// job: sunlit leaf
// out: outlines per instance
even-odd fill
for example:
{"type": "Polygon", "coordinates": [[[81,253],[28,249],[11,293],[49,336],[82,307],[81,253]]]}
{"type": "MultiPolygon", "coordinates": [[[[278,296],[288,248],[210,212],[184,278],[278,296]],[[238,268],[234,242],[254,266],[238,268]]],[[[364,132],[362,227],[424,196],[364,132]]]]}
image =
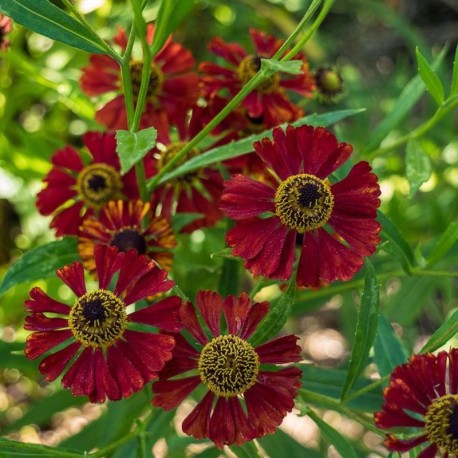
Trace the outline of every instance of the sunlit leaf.
{"type": "Polygon", "coordinates": [[[302,69],[303,63],[301,60],[294,60],[286,61],[282,62],[277,60],[271,59],[266,59],[262,58],[261,61],[261,72],[267,77],[271,76],[278,72],[282,72],[297,75],[302,73],[302,69]]]}
{"type": "Polygon", "coordinates": [[[442,104],[444,100],[444,89],[442,84],[439,78],[429,63],[426,59],[421,53],[417,46],[416,51],[416,55],[418,64],[418,68],[420,76],[425,84],[427,89],[435,100],[438,105],[442,104]]]}
{"type": "Polygon", "coordinates": [[[414,140],[410,140],[407,144],[406,149],[406,175],[410,186],[409,197],[412,197],[416,193],[420,186],[430,178],[432,170],[431,161],[429,157],[421,147],[419,143],[414,140]]]}

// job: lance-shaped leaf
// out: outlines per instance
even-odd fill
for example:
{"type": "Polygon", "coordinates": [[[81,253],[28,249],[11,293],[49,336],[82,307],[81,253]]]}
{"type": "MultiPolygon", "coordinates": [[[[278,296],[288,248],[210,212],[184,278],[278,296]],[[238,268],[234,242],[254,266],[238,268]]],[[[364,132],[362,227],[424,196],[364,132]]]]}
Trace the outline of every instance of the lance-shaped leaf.
{"type": "Polygon", "coordinates": [[[438,349],[449,341],[453,337],[457,334],[458,330],[458,310],[455,310],[437,330],[433,334],[428,340],[419,353],[432,352],[438,349]]]}
{"type": "Polygon", "coordinates": [[[419,143],[414,140],[410,140],[407,144],[406,151],[406,176],[409,182],[410,188],[409,193],[409,197],[411,197],[416,193],[420,186],[430,178],[432,170],[431,161],[429,157],[421,147],[419,143]]]}
{"type": "Polygon", "coordinates": [[[458,238],[458,222],[454,222],[449,225],[445,231],[441,236],[431,252],[427,258],[427,268],[431,267],[441,260],[445,255],[452,247],[456,242],[458,238]]]}
{"type": "Polygon", "coordinates": [[[271,76],[278,72],[288,73],[290,74],[297,75],[302,73],[302,69],[303,63],[301,60],[294,60],[286,61],[282,62],[274,59],[266,59],[262,58],[261,61],[261,71],[266,78],[271,76]]]}
{"type": "Polygon", "coordinates": [[[416,51],[416,55],[418,64],[418,68],[420,76],[425,84],[427,89],[438,105],[442,104],[444,100],[444,89],[442,84],[439,78],[432,68],[428,61],[426,59],[421,53],[417,46],[416,51]]]}

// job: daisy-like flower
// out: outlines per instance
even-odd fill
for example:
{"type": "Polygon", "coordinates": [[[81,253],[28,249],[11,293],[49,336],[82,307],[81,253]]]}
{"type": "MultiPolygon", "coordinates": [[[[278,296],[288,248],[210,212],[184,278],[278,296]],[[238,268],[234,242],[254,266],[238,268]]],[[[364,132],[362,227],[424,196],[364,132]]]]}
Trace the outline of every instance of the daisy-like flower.
{"type": "Polygon", "coordinates": [[[422,447],[417,458],[432,458],[439,456],[446,458],[458,455],[458,349],[452,349],[448,352],[443,351],[435,355],[430,353],[412,356],[409,362],[395,368],[391,375],[389,386],[384,391],[384,402],[381,412],[374,413],[375,423],[378,428],[385,429],[395,428],[400,433],[404,427],[404,432],[408,433],[408,437],[398,437],[394,434],[388,434],[385,444],[390,451],[406,452],[416,447],[422,447]]]}
{"type": "Polygon", "coordinates": [[[160,373],[158,381],[153,384],[153,405],[169,410],[177,406],[198,387],[203,385],[207,392],[193,410],[183,421],[182,428],[185,433],[198,439],[209,438],[221,449],[224,445],[241,444],[249,440],[273,433],[293,407],[300,384],[301,370],[293,367],[284,367],[275,371],[273,365],[300,361],[300,348],[296,343],[297,337],[293,335],[282,336],[255,347],[248,341],[259,323],[268,311],[269,306],[267,302],[251,304],[249,297],[243,292],[239,297],[229,296],[223,299],[217,292],[199,291],[196,299],[198,311],[206,327],[201,326],[199,318],[192,304],[187,301],[180,310],[180,315],[185,328],[191,336],[190,342],[178,333],[175,337],[176,343],[172,358],[160,373]],[[221,322],[224,315],[225,325],[221,322]]]}
{"type": "MultiPolygon", "coordinates": [[[[255,29],[250,29],[250,33],[255,53],[250,54],[242,47],[235,43],[226,43],[219,37],[214,38],[209,45],[209,50],[226,61],[228,65],[224,66],[209,62],[200,63],[199,70],[203,72],[202,83],[206,94],[212,94],[226,88],[232,97],[261,69],[261,58],[270,58],[276,53],[284,42],[255,29]]],[[[302,73],[298,75],[283,75],[275,74],[264,81],[252,92],[245,99],[241,104],[246,110],[247,119],[252,119],[255,124],[261,123],[267,128],[277,126],[282,123],[294,121],[303,115],[303,110],[289,99],[286,92],[291,91],[296,93],[303,97],[311,97],[315,88],[314,79],[309,70],[309,66],[303,55],[299,54],[294,58],[302,61],[302,73]]]]}
{"type": "Polygon", "coordinates": [[[106,399],[117,400],[138,391],[158,373],[172,356],[174,338],[168,335],[131,329],[135,323],[157,327],[164,331],[175,332],[181,328],[178,317],[181,300],[174,295],[129,314],[126,307],[147,297],[168,291],[173,287],[173,281],[167,279],[167,272],[160,269],[144,255],[138,255],[134,249],[124,253],[118,252],[117,248],[99,244],[95,250],[95,263],[99,280],[98,289],[87,291],[82,263],[76,262],[56,271],[58,276],[78,297],[71,307],[50,297],[37,286],[30,291],[30,299],[24,302],[30,314],[26,317],[25,329],[33,331],[27,339],[25,353],[29,359],[35,359],[52,349],[57,350],[40,361],[39,369],[48,381],[54,380],[65,371],[62,381],[63,386],[70,389],[75,396],[87,396],[91,402],[102,402],[106,399]],[[116,273],[120,273],[112,290],[110,283],[116,273]]]}
{"type": "MultiPolygon", "coordinates": [[[[174,118],[181,112],[195,104],[199,95],[199,76],[192,71],[195,62],[191,52],[169,38],[163,47],[155,56],[151,65],[151,74],[148,88],[146,105],[141,120],[141,128],[153,126],[158,130],[158,137],[160,141],[162,133],[168,131],[169,124],[175,124],[174,118]]],[[[92,55],[88,66],[84,68],[80,82],[82,89],[87,95],[94,96],[112,92],[116,94],[115,98],[110,101],[96,112],[96,120],[110,129],[127,129],[127,119],[125,107],[121,73],[119,66],[116,61],[107,56],[101,55],[92,55]]],[[[141,84],[143,61],[132,59],[130,63],[130,69],[134,101],[137,100],[141,84]]],[[[114,40],[124,51],[127,45],[127,38],[124,30],[120,28],[114,40]]],[[[154,35],[154,24],[149,24],[147,30],[147,40],[151,45],[154,35]]]]}
{"type": "Polygon", "coordinates": [[[117,200],[108,202],[101,210],[98,218],[91,216],[84,220],[78,231],[78,250],[84,266],[93,275],[96,271],[94,256],[94,249],[96,245],[101,244],[116,246],[122,253],[134,248],[140,254],[145,254],[162,268],[171,271],[173,256],[170,249],[176,247],[176,240],[172,229],[168,221],[162,217],[155,217],[152,213],[149,204],[138,200],[128,201],[117,200]]]}
{"type": "MultiPolygon", "coordinates": [[[[176,213],[200,213],[202,217],[185,226],[181,231],[189,233],[201,227],[212,226],[224,216],[217,206],[223,189],[223,181],[220,173],[216,170],[206,167],[172,179],[155,189],[151,197],[151,206],[157,210],[160,214],[169,219],[176,213]]],[[[168,132],[145,162],[146,173],[148,177],[153,177],[202,129],[204,121],[207,117],[204,108],[194,106],[191,117],[181,118],[179,133],[179,140],[173,141],[168,132]]],[[[177,167],[192,158],[202,153],[200,149],[194,148],[175,166],[177,167]]],[[[231,137],[225,136],[225,142],[229,141],[231,137]]],[[[219,142],[215,141],[211,147],[215,147],[219,142]]]]}
{"type": "Polygon", "coordinates": [[[89,153],[90,161],[86,165],[83,161],[83,157],[89,156],[68,146],[59,150],[54,154],[51,160],[53,167],[44,179],[47,186],[37,195],[37,206],[40,213],[44,215],[54,214],[50,226],[55,229],[57,236],[68,235],[75,235],[82,220],[97,211],[110,200],[122,198],[139,198],[134,168],[121,177],[119,159],[116,152],[116,141],[113,133],[105,133],[91,132],[84,135],[84,143],[87,149],[84,153],[89,153]]]}
{"type": "Polygon", "coordinates": [[[376,220],[376,211],[380,203],[380,191],[376,176],[367,162],[360,162],[353,167],[345,179],[336,182],[329,176],[348,159],[353,151],[351,145],[338,142],[332,133],[323,128],[287,126],[286,132],[277,127],[273,132],[273,141],[267,138],[253,144],[255,151],[272,171],[276,180],[276,186],[266,180],[262,182],[238,174],[226,183],[221,199],[220,208],[230,217],[236,220],[236,225],[228,231],[226,238],[228,245],[233,248],[232,253],[245,259],[245,267],[256,275],[286,280],[291,277],[296,248],[300,244],[301,250],[296,279],[297,285],[316,287],[339,279],[348,281],[362,267],[365,256],[371,255],[379,242],[380,225],[376,220]]]}
{"type": "Polygon", "coordinates": [[[0,13],[0,51],[5,52],[9,45],[9,41],[6,36],[11,30],[12,28],[12,22],[10,18],[0,13]]]}

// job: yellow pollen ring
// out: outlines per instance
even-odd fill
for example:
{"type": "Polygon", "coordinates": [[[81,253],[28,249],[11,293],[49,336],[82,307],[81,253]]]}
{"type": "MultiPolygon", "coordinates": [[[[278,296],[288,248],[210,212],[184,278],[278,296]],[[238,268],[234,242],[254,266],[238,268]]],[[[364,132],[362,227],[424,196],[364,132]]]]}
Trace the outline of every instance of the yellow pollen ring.
{"type": "Polygon", "coordinates": [[[436,445],[443,454],[458,455],[458,395],[449,394],[433,400],[428,409],[425,418],[425,430],[430,443],[436,445]]]}
{"type": "Polygon", "coordinates": [[[89,206],[95,208],[100,208],[109,201],[121,197],[121,190],[123,186],[119,172],[108,164],[100,163],[94,163],[84,168],[79,174],[77,178],[77,191],[85,203],[89,206]]]}
{"type": "Polygon", "coordinates": [[[104,348],[111,346],[121,337],[124,332],[127,319],[126,307],[123,301],[112,293],[111,291],[99,289],[85,294],[78,299],[70,310],[69,319],[69,326],[75,338],[85,347],[104,348]]]}
{"type": "Polygon", "coordinates": [[[199,357],[198,366],[201,380],[211,392],[218,396],[227,397],[233,397],[244,393],[255,384],[259,371],[259,358],[253,347],[246,341],[235,335],[223,335],[215,338],[204,347],[199,357]]]}
{"type": "Polygon", "coordinates": [[[331,216],[334,204],[334,198],[330,188],[326,182],[313,175],[305,174],[297,174],[289,177],[278,186],[275,196],[275,212],[285,226],[298,232],[303,233],[317,229],[324,226],[331,216]]]}
{"type": "MultiPolygon", "coordinates": [[[[237,75],[239,80],[244,85],[255,76],[261,67],[261,57],[254,55],[249,55],[241,61],[237,70],[237,75]]],[[[269,77],[264,80],[257,86],[256,91],[262,94],[266,94],[271,93],[277,90],[280,82],[280,75],[277,73],[269,77]]]]}

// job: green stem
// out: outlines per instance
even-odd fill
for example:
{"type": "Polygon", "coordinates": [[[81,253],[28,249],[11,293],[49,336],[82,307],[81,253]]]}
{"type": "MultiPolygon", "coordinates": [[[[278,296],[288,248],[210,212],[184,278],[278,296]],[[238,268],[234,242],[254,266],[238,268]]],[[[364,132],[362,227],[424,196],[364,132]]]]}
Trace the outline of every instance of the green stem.
{"type": "Polygon", "coordinates": [[[382,385],[389,379],[390,375],[391,374],[389,374],[370,384],[369,384],[362,388],[358,390],[352,392],[341,402],[346,403],[347,403],[352,400],[382,385]]]}
{"type": "Polygon", "coordinates": [[[131,75],[130,66],[130,62],[132,51],[135,39],[135,28],[132,26],[129,36],[126,48],[123,54],[121,64],[121,69],[123,89],[124,99],[125,104],[126,108],[126,113],[128,126],[131,126],[133,124],[134,112],[134,103],[132,87],[131,75]]]}
{"type": "Polygon", "coordinates": [[[86,29],[91,36],[91,37],[95,39],[98,43],[106,52],[110,56],[120,63],[121,61],[121,56],[105,41],[95,32],[91,26],[86,20],[84,16],[79,12],[73,3],[69,0],[61,0],[62,2],[68,9],[76,18],[86,29]]]}
{"type": "Polygon", "coordinates": [[[320,407],[325,407],[336,411],[358,422],[368,430],[373,432],[383,437],[386,435],[381,431],[371,422],[367,416],[358,413],[350,409],[338,401],[327,396],[304,389],[300,389],[300,395],[303,401],[320,407]]]}
{"type": "Polygon", "coordinates": [[[447,114],[456,107],[458,106],[458,96],[454,96],[443,103],[436,111],[433,116],[408,134],[402,136],[387,146],[378,148],[367,154],[367,159],[372,159],[378,156],[382,156],[396,149],[407,142],[421,137],[432,128],[447,114]]]}

